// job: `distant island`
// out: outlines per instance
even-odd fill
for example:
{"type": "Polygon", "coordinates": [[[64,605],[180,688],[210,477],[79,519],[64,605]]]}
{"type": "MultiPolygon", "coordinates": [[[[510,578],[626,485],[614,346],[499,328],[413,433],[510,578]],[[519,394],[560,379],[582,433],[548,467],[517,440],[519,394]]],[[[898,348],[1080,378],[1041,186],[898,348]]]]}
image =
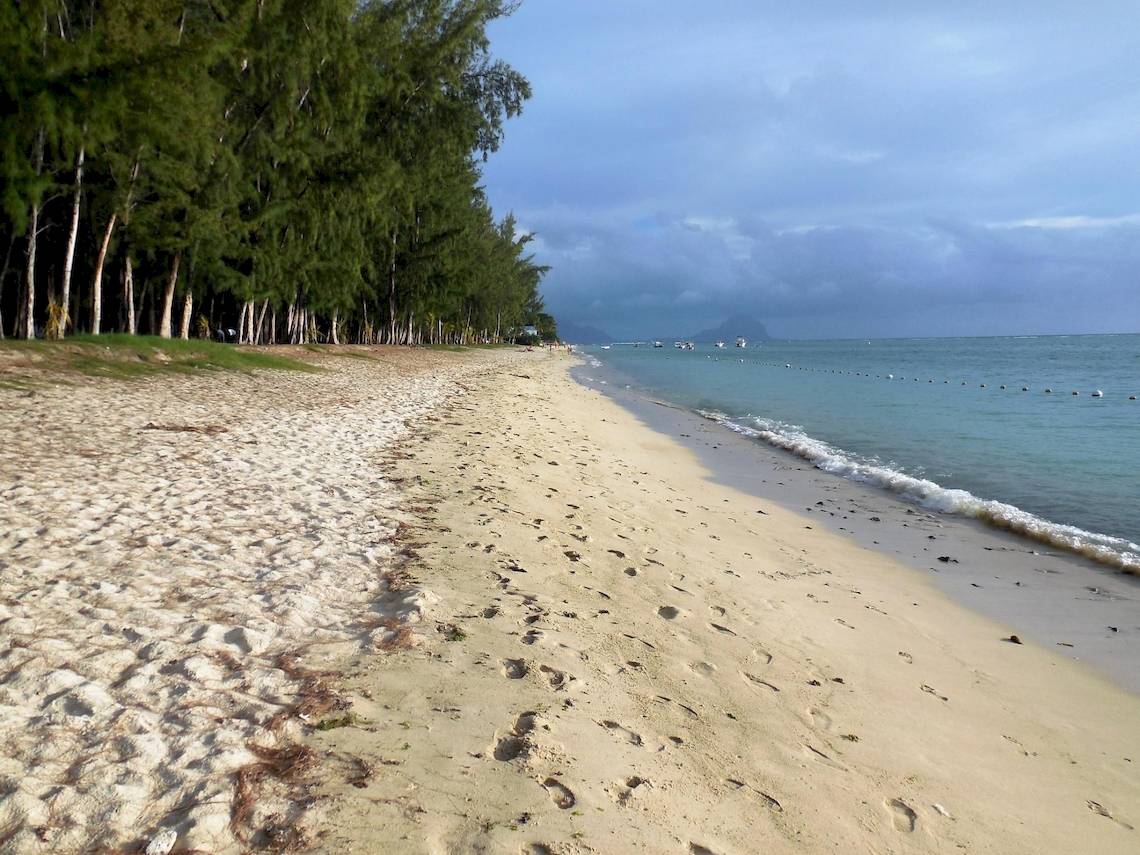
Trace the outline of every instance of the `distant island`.
{"type": "Polygon", "coordinates": [[[730,317],[717,327],[709,329],[688,336],[683,339],[695,342],[706,342],[725,341],[731,344],[738,337],[743,337],[749,341],[769,340],[770,337],[763,323],[750,315],[738,314],[730,317]]]}
{"type": "MultiPolygon", "coordinates": [[[[641,340],[652,340],[656,339],[672,341],[678,340],[706,343],[724,341],[731,344],[740,336],[751,342],[771,339],[762,321],[744,313],[731,316],[718,326],[691,335],[671,336],[654,335],[641,340]]],[[[580,324],[559,319],[558,324],[559,337],[564,341],[576,344],[607,344],[617,340],[613,335],[599,328],[585,324],[580,324]]]]}
{"type": "Polygon", "coordinates": [[[607,332],[595,327],[583,324],[578,324],[558,319],[558,333],[561,340],[575,344],[597,344],[610,343],[616,339],[607,332]]]}

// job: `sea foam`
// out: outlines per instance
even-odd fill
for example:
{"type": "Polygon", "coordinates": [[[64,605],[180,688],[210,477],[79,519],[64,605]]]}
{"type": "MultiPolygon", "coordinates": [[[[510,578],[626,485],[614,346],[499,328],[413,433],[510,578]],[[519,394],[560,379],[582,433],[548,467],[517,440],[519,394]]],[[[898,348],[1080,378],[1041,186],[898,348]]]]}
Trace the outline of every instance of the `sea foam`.
{"type": "Polygon", "coordinates": [[[1080,555],[1131,574],[1140,575],[1140,545],[1124,539],[1088,531],[1077,527],[1048,521],[1010,504],[980,498],[965,490],[946,488],[930,480],[916,477],[871,461],[860,461],[850,454],[808,435],[799,429],[758,417],[749,417],[752,426],[715,411],[699,410],[700,415],[741,434],[795,454],[822,471],[886,490],[907,501],[933,511],[974,518],[996,528],[1013,532],[1039,542],[1080,555]]]}

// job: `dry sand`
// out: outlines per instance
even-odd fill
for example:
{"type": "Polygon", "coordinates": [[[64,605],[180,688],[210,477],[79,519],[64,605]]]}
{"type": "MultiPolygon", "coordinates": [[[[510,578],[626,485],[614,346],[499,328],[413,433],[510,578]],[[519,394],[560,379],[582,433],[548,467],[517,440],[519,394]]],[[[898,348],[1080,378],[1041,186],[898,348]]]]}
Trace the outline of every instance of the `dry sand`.
{"type": "Polygon", "coordinates": [[[377,350],[370,359],[324,359],[326,373],[261,372],[255,375],[178,376],[134,382],[88,382],[0,394],[0,852],[68,852],[145,845],[162,829],[174,831],[178,850],[235,851],[240,842],[303,843],[301,783],[317,759],[298,742],[304,724],[341,706],[328,679],[314,672],[360,649],[374,651],[419,615],[430,594],[400,582],[400,492],[380,471],[410,424],[457,392],[457,384],[479,366],[449,355],[377,350]]]}
{"type": "Polygon", "coordinates": [[[558,354],[378,352],[379,360],[325,359],[329,373],[98,384],[0,396],[0,851],[41,852],[144,845],[165,828],[176,850],[241,851],[247,844],[342,852],[1137,852],[1140,839],[1140,699],[1046,648],[1003,641],[1009,629],[956,605],[917,572],[792,513],[714,480],[695,455],[567,376],[571,360],[558,354]],[[146,426],[225,426],[225,434],[146,430],[146,426]]]}

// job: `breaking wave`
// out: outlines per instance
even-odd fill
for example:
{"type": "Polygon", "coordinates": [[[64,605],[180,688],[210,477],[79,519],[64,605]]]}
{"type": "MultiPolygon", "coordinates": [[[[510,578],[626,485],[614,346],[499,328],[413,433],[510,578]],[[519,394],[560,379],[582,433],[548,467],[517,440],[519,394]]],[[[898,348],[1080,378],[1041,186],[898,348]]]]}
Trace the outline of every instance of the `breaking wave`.
{"type": "Polygon", "coordinates": [[[933,511],[977,519],[993,527],[1015,533],[1047,545],[1074,553],[1134,575],[1140,575],[1140,545],[1124,539],[1087,531],[1078,527],[1047,521],[1015,506],[998,501],[982,499],[965,490],[946,488],[932,481],[912,476],[876,463],[862,461],[794,428],[761,418],[751,418],[754,427],[735,421],[723,413],[699,410],[700,415],[741,434],[795,454],[822,471],[887,490],[908,501],[933,511]]]}

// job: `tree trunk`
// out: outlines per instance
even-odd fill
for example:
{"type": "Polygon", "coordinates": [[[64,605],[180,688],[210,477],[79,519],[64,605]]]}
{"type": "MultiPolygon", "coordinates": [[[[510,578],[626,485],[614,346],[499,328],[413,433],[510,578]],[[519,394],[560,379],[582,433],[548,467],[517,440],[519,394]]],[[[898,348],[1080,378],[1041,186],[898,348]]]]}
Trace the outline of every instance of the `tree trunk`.
{"type": "Polygon", "coordinates": [[[85,147],[81,145],[77,158],[77,163],[75,172],[76,182],[71,221],[65,256],[61,299],[63,315],[60,326],[59,333],[62,338],[66,333],[71,321],[70,314],[70,299],[72,270],[79,226],[82,184],[85,155],[85,147]]]}
{"type": "Polygon", "coordinates": [[[339,314],[339,309],[334,309],[334,311],[331,322],[331,330],[330,335],[331,343],[335,345],[339,345],[339,342],[337,329],[339,314]]]}
{"type": "Polygon", "coordinates": [[[125,325],[124,330],[129,334],[134,335],[136,331],[134,296],[133,269],[132,260],[129,253],[125,254],[123,274],[123,304],[125,311],[125,325]]]}
{"type": "Polygon", "coordinates": [[[263,305],[259,314],[254,332],[253,341],[254,344],[259,344],[261,339],[265,316],[268,306],[269,301],[267,298],[263,303],[263,305]]]}
{"type": "MultiPolygon", "coordinates": [[[[159,336],[168,339],[172,337],[172,316],[173,300],[177,284],[180,262],[182,253],[178,250],[172,260],[170,275],[166,284],[163,297],[162,311],[159,326],[159,336]]],[[[184,317],[184,326],[187,321],[184,317]]]]}
{"type": "Polygon", "coordinates": [[[274,306],[270,316],[270,330],[268,343],[273,346],[276,342],[276,310],[274,306]]]}
{"type": "Polygon", "coordinates": [[[184,302],[181,321],[180,338],[184,340],[189,340],[190,329],[192,316],[193,302],[192,290],[187,286],[184,302]]]}
{"type": "Polygon", "coordinates": [[[391,241],[391,251],[392,255],[389,270],[389,329],[388,344],[395,344],[397,331],[396,304],[396,250],[397,232],[393,230],[391,241]]]}
{"type": "Polygon", "coordinates": [[[102,281],[105,262],[110,242],[118,215],[113,213],[107,224],[97,257],[92,287],[92,333],[98,335],[101,331],[101,317],[102,281]]]}
{"type": "Polygon", "coordinates": [[[245,344],[246,316],[248,309],[248,302],[243,302],[241,308],[238,324],[238,344],[245,344]]]}

